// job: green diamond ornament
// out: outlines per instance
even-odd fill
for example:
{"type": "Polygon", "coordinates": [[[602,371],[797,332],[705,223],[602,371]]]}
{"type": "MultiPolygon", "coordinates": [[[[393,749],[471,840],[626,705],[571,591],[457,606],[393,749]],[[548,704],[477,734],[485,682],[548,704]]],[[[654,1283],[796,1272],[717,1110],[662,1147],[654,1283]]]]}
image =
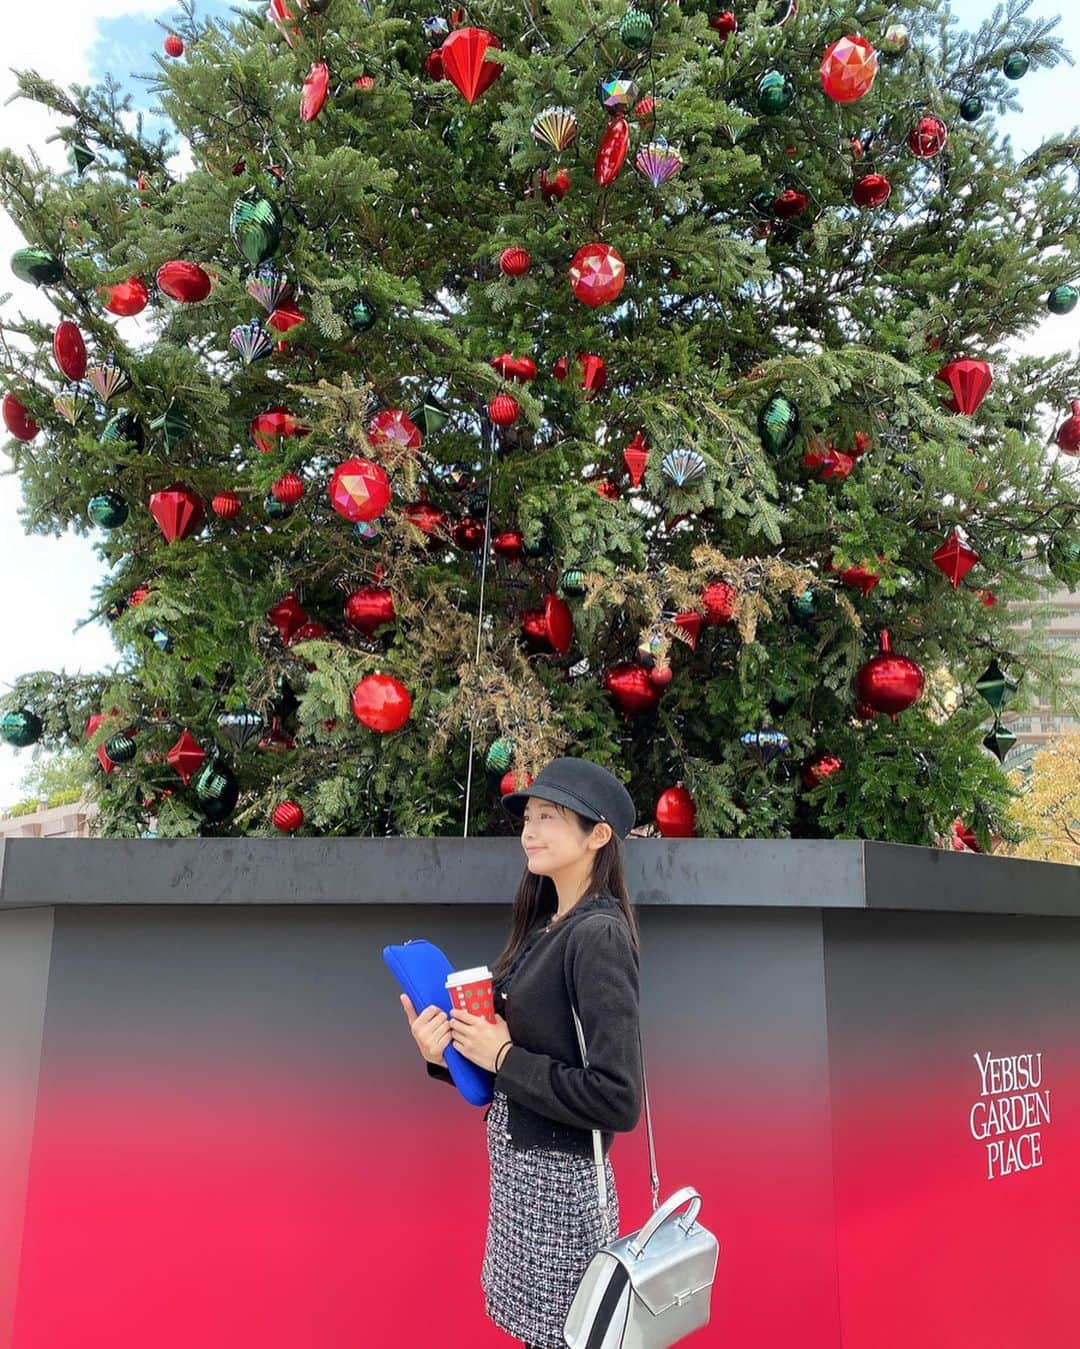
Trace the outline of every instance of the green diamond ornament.
{"type": "Polygon", "coordinates": [[[150,422],[151,429],[161,434],[168,449],[173,450],[191,433],[192,427],[186,416],[175,400],[171,400],[166,410],[150,422]]]}
{"type": "Polygon", "coordinates": [[[136,745],[134,739],[126,733],[118,733],[107,740],[105,744],[105,752],[109,759],[118,764],[130,762],[136,755],[136,745]]]}
{"type": "Polygon", "coordinates": [[[109,530],[117,528],[125,523],[129,515],[129,508],[125,499],[117,492],[107,491],[91,498],[87,509],[89,517],[94,524],[109,530]]]}
{"type": "Polygon", "coordinates": [[[624,45],[632,50],[642,50],[650,45],[654,29],[652,20],[644,10],[630,8],[619,23],[619,36],[624,45]]]}
{"type": "Polygon", "coordinates": [[[51,284],[59,280],[63,274],[63,266],[61,262],[45,250],[38,248],[25,248],[16,251],[11,257],[11,267],[14,274],[18,279],[36,286],[51,284]]]}
{"type": "Polygon", "coordinates": [[[976,94],[969,94],[961,102],[959,111],[962,119],[968,122],[975,122],[984,113],[984,100],[976,94]]]}
{"type": "Polygon", "coordinates": [[[773,69],[763,75],[758,85],[757,98],[759,109],[767,115],[777,115],[787,110],[794,100],[796,91],[794,84],[789,75],[784,71],[773,69]]]}
{"type": "Polygon", "coordinates": [[[230,220],[230,232],[235,243],[253,268],[268,260],[278,248],[282,233],[282,220],[275,204],[263,196],[256,187],[251,187],[237,199],[232,209],[230,220]]]}
{"type": "Polygon", "coordinates": [[[1076,307],[1080,293],[1075,285],[1063,284],[1054,288],[1049,294],[1046,302],[1048,310],[1055,315],[1064,315],[1069,313],[1076,307]]]}
{"type": "Polygon", "coordinates": [[[1016,692],[1018,685],[1007,677],[1001,669],[995,658],[975,683],[975,689],[983,697],[995,714],[999,714],[1006,696],[1016,692]]]}
{"type": "Polygon", "coordinates": [[[429,395],[423,405],[413,411],[410,415],[412,420],[421,430],[425,437],[431,436],[442,428],[449,419],[449,412],[433,397],[429,395]]]}
{"type": "Polygon", "coordinates": [[[1016,735],[999,721],[995,720],[993,728],[983,739],[983,745],[995,754],[1001,764],[1016,742],[1016,735]]]}
{"type": "Polygon", "coordinates": [[[41,736],[43,729],[42,723],[35,713],[24,707],[4,714],[0,722],[0,739],[16,748],[26,747],[36,742],[41,736]]]}
{"type": "Polygon", "coordinates": [[[141,450],[144,443],[144,434],[138,418],[134,412],[125,408],[113,415],[106,424],[100,439],[101,444],[131,443],[141,450]]]}
{"type": "Polygon", "coordinates": [[[69,152],[69,161],[80,177],[96,160],[95,154],[83,143],[77,142],[71,145],[69,152]]]}
{"type": "Polygon", "coordinates": [[[799,428],[799,414],[796,405],[783,395],[775,393],[759,411],[757,422],[758,433],[766,450],[774,454],[780,454],[789,449],[796,439],[799,428]]]}
{"type": "Polygon", "coordinates": [[[509,769],[513,756],[513,743],[509,739],[499,738],[492,743],[487,752],[485,763],[487,770],[492,772],[503,773],[509,769]]]}

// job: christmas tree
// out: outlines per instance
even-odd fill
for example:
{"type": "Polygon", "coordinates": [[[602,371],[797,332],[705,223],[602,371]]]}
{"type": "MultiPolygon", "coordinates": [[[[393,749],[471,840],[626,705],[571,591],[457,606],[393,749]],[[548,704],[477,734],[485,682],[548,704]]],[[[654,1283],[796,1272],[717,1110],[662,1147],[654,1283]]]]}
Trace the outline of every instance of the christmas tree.
{"type": "Polygon", "coordinates": [[[935,0],[832,6],[813,0],[744,3],[493,0],[435,15],[404,0],[274,0],[207,23],[185,4],[147,80],[171,133],[150,138],[112,85],[64,92],[31,71],[19,74],[20,93],[61,113],[72,160],[64,174],[0,153],[0,195],[25,238],[7,305],[3,413],[30,531],[92,531],[104,566],[97,598],[124,659],[98,679],[29,672],[3,698],[2,737],[14,746],[81,747],[104,834],[459,834],[509,831],[498,797],[560,753],[591,756],[625,779],[643,819],[667,835],[868,837],[929,844],[959,819],[981,844],[1009,830],[1008,731],[997,718],[1019,687],[1064,676],[1035,633],[1010,626],[1009,600],[1033,598],[1040,568],[1072,587],[1080,579],[1079,360],[1018,355],[1024,332],[1077,304],[1080,246],[1076,132],[1019,160],[994,118],[1017,103],[1017,80],[1069,57],[1047,23],[1013,0],[971,35],[935,0]],[[43,286],[59,311],[55,328],[11,313],[21,287],[43,286]],[[185,141],[194,166],[168,169],[185,141]]]}

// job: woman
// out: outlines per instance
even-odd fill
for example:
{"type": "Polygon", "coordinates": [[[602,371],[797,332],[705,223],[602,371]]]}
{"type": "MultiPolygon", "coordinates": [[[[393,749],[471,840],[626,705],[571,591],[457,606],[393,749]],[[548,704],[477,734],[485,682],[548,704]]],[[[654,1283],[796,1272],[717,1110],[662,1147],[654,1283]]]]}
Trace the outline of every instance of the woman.
{"type": "Polygon", "coordinates": [[[523,818],[521,838],[527,861],[514,903],[512,933],[494,967],[495,1023],[455,1008],[449,1016],[432,1006],[417,1015],[402,994],[411,1029],[432,1076],[452,1082],[442,1051],[451,1042],[466,1058],[495,1073],[493,1101],[486,1114],[490,1180],[490,1206],[481,1281],[488,1318],[532,1349],[562,1349],[563,1325],[579,1281],[597,1248],[619,1234],[618,1200],[609,1152],[614,1133],[633,1130],[640,1116],[642,1093],[638,1034],[639,966],[637,925],[623,875],[623,839],[634,825],[634,802],[620,782],[604,768],[586,759],[560,758],[549,763],[527,789],[501,798],[512,815],[523,818]],[[599,1202],[591,1130],[600,1129],[608,1196],[608,1226],[605,1232],[599,1202]],[[571,996],[583,1026],[589,1066],[584,1069],[571,1010],[571,996]]]}

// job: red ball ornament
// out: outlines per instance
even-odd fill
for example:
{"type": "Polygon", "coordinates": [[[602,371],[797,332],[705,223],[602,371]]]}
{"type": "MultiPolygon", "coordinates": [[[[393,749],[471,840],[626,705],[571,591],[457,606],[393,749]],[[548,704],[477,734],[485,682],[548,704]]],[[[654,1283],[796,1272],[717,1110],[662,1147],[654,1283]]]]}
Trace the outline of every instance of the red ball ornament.
{"type": "Polygon", "coordinates": [[[300,108],[300,120],[308,124],[317,118],[325,103],[327,95],[330,75],[328,66],[323,62],[314,62],[304,80],[300,108]]]}
{"type": "Polygon", "coordinates": [[[225,519],[233,519],[240,514],[242,507],[241,499],[236,492],[228,491],[216,494],[212,499],[211,508],[218,517],[225,519]]]}
{"type": "Polygon", "coordinates": [[[500,269],[506,277],[519,277],[527,272],[531,263],[530,255],[523,247],[511,246],[502,251],[499,258],[500,269]]]}
{"type": "Polygon", "coordinates": [[[272,822],[275,828],[284,833],[291,833],[300,828],[304,821],[304,813],[299,804],[292,800],[288,800],[277,804],[272,813],[272,822]]]}
{"type": "Polygon", "coordinates": [[[159,289],[167,296],[182,303],[196,303],[202,301],[209,295],[211,288],[211,279],[203,268],[194,263],[182,260],[173,260],[162,265],[157,272],[156,279],[159,289]]]}
{"type": "Polygon", "coordinates": [[[2,402],[2,417],[5,427],[12,436],[21,441],[30,441],[37,435],[40,428],[29,414],[26,408],[14,394],[9,392],[4,394],[2,402]]]}
{"type": "Polygon", "coordinates": [[[470,105],[503,73],[503,65],[485,60],[485,53],[489,47],[497,49],[501,47],[500,40],[486,30],[474,27],[460,27],[450,34],[441,46],[442,64],[445,78],[453,82],[470,105]]]}
{"type": "Polygon", "coordinates": [[[519,560],[524,554],[524,539],[522,533],[517,529],[500,532],[492,539],[492,548],[496,554],[509,560],[519,560]]]}
{"type": "Polygon", "coordinates": [[[119,316],[133,316],[141,312],[146,306],[149,300],[148,290],[144,282],[138,277],[132,277],[127,280],[113,285],[100,287],[99,294],[105,296],[104,307],[107,311],[119,316]]]}
{"type": "Polygon", "coordinates": [[[913,705],[921,695],[925,681],[923,672],[914,660],[892,654],[889,633],[883,629],[879,636],[879,653],[861,666],[855,677],[854,688],[856,699],[878,713],[885,713],[895,720],[898,713],[913,705]]]}
{"type": "Polygon", "coordinates": [[[352,592],[347,598],[344,609],[344,621],[370,638],[379,627],[396,621],[396,611],[391,590],[385,587],[376,585],[365,585],[352,592]]]}
{"type": "Polygon", "coordinates": [[[491,360],[490,364],[503,379],[515,379],[520,382],[527,382],[532,380],[536,377],[537,369],[535,361],[530,356],[514,357],[507,352],[491,360]]]}
{"type": "Polygon", "coordinates": [[[736,15],[730,10],[713,14],[709,20],[709,25],[724,39],[738,31],[738,24],[736,15]]]}
{"type": "Polygon", "coordinates": [[[425,72],[429,78],[436,82],[446,79],[443,63],[442,52],[440,48],[434,48],[427,54],[424,64],[425,72]]]}
{"type": "Polygon", "coordinates": [[[365,675],[353,688],[351,700],[353,713],[364,726],[379,733],[393,732],[401,728],[409,718],[412,702],[411,696],[405,686],[392,676],[379,673],[365,675]]]}
{"type": "Polygon", "coordinates": [[[177,58],[184,54],[184,44],[181,38],[175,34],[169,34],[165,39],[163,44],[165,53],[170,57],[177,58]]]}
{"type": "Polygon", "coordinates": [[[373,520],[381,515],[389,504],[391,492],[389,478],[381,466],[366,458],[350,458],[335,469],[329,485],[329,496],[334,509],[345,518],[353,522],[373,520]]]}
{"type": "Polygon", "coordinates": [[[150,511],[168,542],[189,537],[197,531],[204,519],[205,510],[202,498],[182,482],[175,482],[168,487],[152,494],[149,501],[150,511]]]}
{"type": "Polygon", "coordinates": [[[884,204],[891,192],[891,185],[888,179],[877,173],[867,173],[860,178],[853,184],[852,195],[853,199],[857,205],[863,208],[875,208],[884,204]]]}
{"type": "Polygon", "coordinates": [[[625,265],[619,253],[611,245],[595,242],[584,246],[576,253],[570,265],[569,276],[573,292],[580,301],[590,307],[599,307],[614,300],[622,291],[625,279],[625,265]]]}
{"type": "Polygon", "coordinates": [[[287,472],[274,482],[271,487],[271,495],[279,502],[286,505],[293,505],[301,499],[304,493],[304,485],[302,479],[295,473],[287,472]]]}
{"type": "Polygon", "coordinates": [[[694,837],[696,822],[696,807],[692,797],[686,788],[680,783],[663,791],[657,800],[654,812],[655,820],[662,836],[667,837],[694,837]]]}
{"type": "Polygon", "coordinates": [[[808,789],[815,788],[832,775],[843,767],[842,759],[828,751],[819,751],[804,763],[802,774],[802,784],[808,789]]]}
{"type": "Polygon", "coordinates": [[[497,395],[489,402],[487,410],[489,418],[495,425],[503,427],[510,426],[517,422],[521,410],[517,400],[507,394],[503,393],[497,395]]]}
{"type": "Polygon", "coordinates": [[[772,208],[775,215],[782,219],[791,219],[805,212],[808,206],[808,198],[807,194],[791,189],[785,189],[773,199],[772,208]]]}
{"type": "Polygon", "coordinates": [[[499,789],[499,795],[503,796],[530,785],[534,780],[532,774],[525,774],[524,782],[520,786],[516,780],[514,769],[510,769],[505,772],[500,780],[499,789]]]}
{"type": "Polygon", "coordinates": [[[961,359],[950,362],[937,371],[935,378],[947,384],[954,397],[945,404],[953,412],[971,415],[977,410],[990,388],[993,378],[989,364],[982,360],[961,359]]]}
{"type": "Polygon", "coordinates": [[[651,682],[656,686],[661,689],[671,682],[674,672],[670,665],[654,665],[648,668],[648,676],[651,682]]]}
{"type": "Polygon", "coordinates": [[[1064,421],[1055,436],[1055,441],[1059,449],[1064,453],[1070,455],[1076,455],[1080,450],[1080,400],[1073,400],[1071,404],[1071,416],[1064,421]]]}
{"type": "Polygon", "coordinates": [[[845,104],[859,100],[870,91],[878,70],[878,58],[870,43],[859,35],[840,37],[826,49],[820,67],[820,77],[822,88],[827,96],[838,103],[845,104]]]}
{"type": "Polygon", "coordinates": [[[446,517],[444,512],[424,501],[404,506],[402,513],[403,517],[425,534],[432,537],[445,532],[446,522],[446,517]]]}
{"type": "Polygon", "coordinates": [[[652,710],[658,705],[662,690],[649,680],[647,671],[637,662],[623,662],[610,667],[603,676],[603,686],[611,695],[618,708],[627,716],[652,710]]]}
{"type": "Polygon", "coordinates": [[[308,435],[311,428],[304,425],[283,406],[277,406],[255,416],[249,424],[250,433],[257,448],[263,453],[269,453],[282,447],[283,440],[287,437],[308,435]]]}
{"type": "Polygon", "coordinates": [[[69,320],[62,320],[55,329],[53,343],[54,358],[60,371],[71,381],[81,381],[85,375],[88,363],[85,342],[77,325],[69,320]]]}
{"type": "Polygon", "coordinates": [[[412,451],[420,448],[423,438],[419,429],[403,410],[390,408],[381,410],[373,417],[369,427],[369,437],[374,445],[389,445],[412,451]]]}
{"type": "Polygon", "coordinates": [[[625,160],[629,143],[629,128],[625,115],[617,114],[609,121],[600,141],[594,163],[594,180],[602,187],[608,187],[616,180],[625,160]]]}
{"type": "Polygon", "coordinates": [[[527,640],[541,649],[550,649],[563,656],[569,651],[573,636],[573,618],[570,608],[560,596],[548,594],[544,599],[543,607],[535,610],[528,610],[521,613],[522,631],[527,640]]]}
{"type": "Polygon", "coordinates": [[[908,137],[908,147],[917,158],[927,158],[932,157],[941,151],[947,142],[948,134],[946,125],[941,119],[933,115],[928,115],[921,118],[908,137]]]}
{"type": "Polygon", "coordinates": [[[733,586],[721,581],[708,584],[701,592],[700,598],[704,609],[704,622],[711,625],[718,625],[730,622],[734,614],[737,592],[733,586]]]}
{"type": "Polygon", "coordinates": [[[485,538],[485,525],[483,520],[473,516],[464,516],[454,524],[451,532],[454,543],[464,551],[474,551],[482,546],[485,538]]]}
{"type": "Polygon", "coordinates": [[[545,204],[549,205],[554,201],[561,200],[567,193],[571,185],[571,181],[568,171],[564,168],[560,168],[550,180],[545,169],[541,170],[539,179],[541,195],[545,204]]]}

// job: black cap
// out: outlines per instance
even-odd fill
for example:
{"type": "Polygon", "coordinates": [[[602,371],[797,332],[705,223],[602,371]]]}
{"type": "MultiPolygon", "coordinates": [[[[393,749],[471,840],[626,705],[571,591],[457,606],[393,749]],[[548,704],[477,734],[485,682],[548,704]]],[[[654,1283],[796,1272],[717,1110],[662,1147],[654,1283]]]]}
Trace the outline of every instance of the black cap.
{"type": "Polygon", "coordinates": [[[607,822],[618,837],[625,837],[634,826],[636,815],[633,800],[624,786],[609,770],[587,759],[561,756],[551,761],[527,788],[503,795],[501,799],[511,816],[520,817],[529,798],[536,797],[566,806],[588,819],[607,822]]]}

